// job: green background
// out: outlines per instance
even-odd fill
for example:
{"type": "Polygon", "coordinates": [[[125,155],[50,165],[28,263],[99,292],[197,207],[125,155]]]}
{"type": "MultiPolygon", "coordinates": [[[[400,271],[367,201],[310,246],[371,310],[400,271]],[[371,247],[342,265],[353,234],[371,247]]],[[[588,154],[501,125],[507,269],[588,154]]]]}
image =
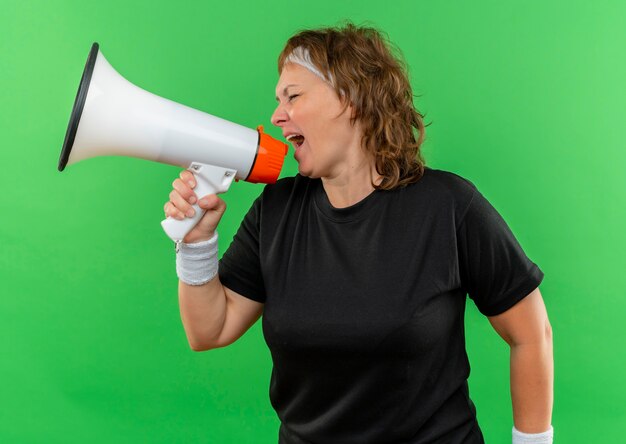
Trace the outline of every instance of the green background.
{"type": "MultiPolygon", "coordinates": [[[[626,5],[620,1],[387,1],[180,2],[152,1],[0,1],[0,128],[1,132],[0,317],[0,443],[276,443],[279,424],[267,398],[271,361],[258,324],[229,348],[200,353],[189,350],[179,316],[173,245],[161,230],[162,209],[179,168],[130,158],[102,157],[73,165],[61,174],[56,168],[72,104],[91,43],[97,40],[105,57],[124,77],[148,91],[249,127],[262,124],[277,138],[281,134],[268,122],[275,105],[276,58],[288,36],[301,28],[337,24],[342,18],[378,26],[402,49],[409,65],[417,106],[429,122],[424,151],[429,166],[452,171],[473,181],[504,217],[531,259],[546,273],[541,287],[554,331],[556,378],[553,422],[557,443],[620,442],[626,432],[624,332],[625,236],[624,126],[626,95],[626,5]]],[[[471,391],[487,443],[509,443],[512,420],[508,383],[508,348],[470,302],[466,322],[468,350],[472,364],[471,391]]],[[[261,186],[238,182],[224,197],[230,206],[220,228],[222,252],[261,186]]],[[[282,175],[292,175],[297,171],[290,152],[282,175]]]]}

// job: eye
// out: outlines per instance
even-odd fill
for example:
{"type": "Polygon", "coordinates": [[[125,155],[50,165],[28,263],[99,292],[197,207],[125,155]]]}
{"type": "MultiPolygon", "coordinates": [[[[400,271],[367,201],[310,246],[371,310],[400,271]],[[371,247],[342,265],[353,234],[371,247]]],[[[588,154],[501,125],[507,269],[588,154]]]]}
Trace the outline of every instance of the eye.
{"type": "Polygon", "coordinates": [[[291,101],[300,95],[298,94],[293,94],[288,96],[288,101],[291,101]]]}

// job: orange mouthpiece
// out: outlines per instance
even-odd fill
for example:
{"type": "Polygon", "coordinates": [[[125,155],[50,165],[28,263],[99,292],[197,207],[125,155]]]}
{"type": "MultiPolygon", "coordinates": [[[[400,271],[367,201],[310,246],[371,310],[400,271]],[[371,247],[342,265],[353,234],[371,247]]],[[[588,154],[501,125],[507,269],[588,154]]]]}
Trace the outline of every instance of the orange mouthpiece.
{"type": "Polygon", "coordinates": [[[248,176],[245,181],[253,183],[275,183],[279,175],[283,165],[285,157],[288,151],[288,145],[264,133],[263,125],[258,125],[257,130],[259,133],[259,140],[256,157],[252,168],[248,176]]]}

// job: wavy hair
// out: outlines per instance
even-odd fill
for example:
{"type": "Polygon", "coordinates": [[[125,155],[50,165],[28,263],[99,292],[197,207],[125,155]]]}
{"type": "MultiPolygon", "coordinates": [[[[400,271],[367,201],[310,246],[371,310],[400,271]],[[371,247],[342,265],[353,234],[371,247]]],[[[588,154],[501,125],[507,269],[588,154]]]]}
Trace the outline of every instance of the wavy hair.
{"type": "Polygon", "coordinates": [[[374,156],[376,170],[382,177],[380,184],[373,184],[376,189],[389,190],[405,186],[418,181],[424,173],[425,161],[420,150],[425,134],[424,116],[414,107],[412,90],[408,76],[408,68],[399,51],[382,32],[372,27],[357,26],[349,22],[343,26],[300,31],[288,40],[278,59],[278,70],[280,75],[291,53],[299,46],[308,51],[311,63],[321,72],[329,74],[338,97],[344,101],[344,112],[351,104],[354,110],[352,124],[358,120],[363,130],[362,144],[365,150],[374,156]]]}

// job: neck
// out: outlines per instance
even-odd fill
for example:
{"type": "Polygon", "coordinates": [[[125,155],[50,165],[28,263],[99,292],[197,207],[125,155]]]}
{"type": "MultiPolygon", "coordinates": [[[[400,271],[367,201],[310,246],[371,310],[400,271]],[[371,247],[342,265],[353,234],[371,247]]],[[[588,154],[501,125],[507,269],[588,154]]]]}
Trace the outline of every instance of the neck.
{"type": "Polygon", "coordinates": [[[382,181],[382,177],[377,173],[373,160],[369,159],[361,159],[361,161],[351,165],[347,165],[340,173],[332,177],[322,177],[323,186],[331,205],[336,208],[343,208],[351,206],[357,203],[369,195],[375,190],[374,184],[378,184],[382,181]]]}

